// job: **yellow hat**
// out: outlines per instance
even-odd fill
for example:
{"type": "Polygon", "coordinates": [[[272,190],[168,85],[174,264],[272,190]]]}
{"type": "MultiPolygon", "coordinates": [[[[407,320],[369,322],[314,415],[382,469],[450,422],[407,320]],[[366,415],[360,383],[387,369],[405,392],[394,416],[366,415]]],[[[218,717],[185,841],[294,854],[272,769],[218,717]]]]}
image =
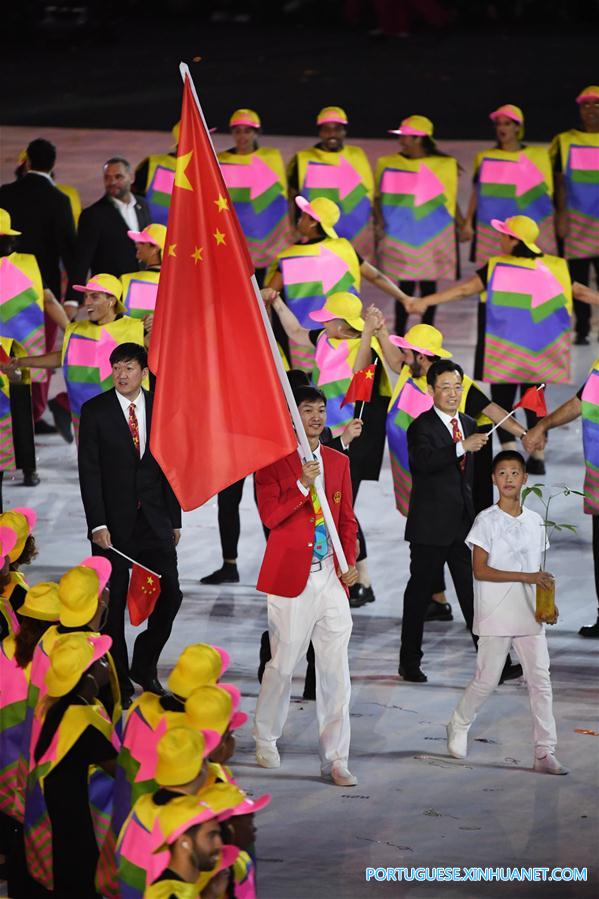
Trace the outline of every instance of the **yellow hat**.
{"type": "Polygon", "coordinates": [[[220,739],[219,735],[213,732],[206,735],[197,730],[193,730],[189,727],[178,725],[167,731],[159,740],[157,746],[157,763],[155,777],[156,782],[162,786],[170,786],[186,784],[194,780],[200,773],[204,758],[216,748],[220,739]]]}
{"type": "Polygon", "coordinates": [[[82,633],[76,633],[66,634],[58,638],[51,648],[49,655],[49,667],[45,676],[45,681],[48,691],[48,695],[52,697],[60,697],[69,693],[76,685],[84,673],[98,659],[105,655],[111,646],[112,640],[107,636],[98,636],[82,633]]]}
{"type": "Polygon", "coordinates": [[[333,123],[347,125],[348,123],[348,118],[346,112],[341,107],[335,106],[327,106],[320,110],[316,122],[319,126],[326,123],[333,123]]]}
{"type": "Polygon", "coordinates": [[[426,136],[433,137],[434,127],[432,121],[427,117],[419,115],[412,115],[402,120],[398,129],[390,130],[389,133],[400,135],[417,136],[426,136]]]}
{"type": "Polygon", "coordinates": [[[22,232],[15,230],[11,228],[11,216],[7,210],[0,208],[0,236],[20,236],[22,232]]]}
{"type": "Polygon", "coordinates": [[[198,687],[210,684],[215,684],[229,666],[230,662],[229,654],[222,648],[205,643],[189,644],[180,655],[167,680],[168,689],[173,693],[185,699],[198,687]]]}
{"type": "Polygon", "coordinates": [[[240,126],[247,126],[258,129],[261,127],[261,121],[259,115],[253,110],[246,108],[242,108],[234,111],[231,116],[229,122],[229,127],[240,126]]]}
{"type": "Polygon", "coordinates": [[[42,621],[59,621],[60,607],[59,589],[58,584],[51,582],[41,582],[30,588],[26,594],[24,602],[18,610],[18,615],[42,621]]]}
{"type": "Polygon", "coordinates": [[[534,253],[543,253],[535,242],[539,235],[539,228],[535,221],[527,216],[521,215],[517,215],[508,218],[504,221],[496,219],[491,219],[491,224],[494,229],[501,233],[514,238],[520,241],[534,253]]]}
{"type": "Polygon", "coordinates": [[[362,331],[364,327],[364,321],[362,317],[362,302],[356,295],[348,292],[338,292],[328,296],[324,306],[320,309],[309,313],[309,317],[315,321],[321,322],[325,322],[337,319],[345,320],[351,327],[358,331],[362,331]]]}
{"type": "Polygon", "coordinates": [[[195,689],[185,701],[185,712],[190,726],[197,730],[217,732],[221,738],[230,729],[235,729],[232,725],[239,726],[247,720],[245,713],[236,711],[235,698],[231,691],[232,685],[226,685],[226,689],[219,685],[205,685],[195,689]]]}
{"type": "Polygon", "coordinates": [[[182,795],[171,800],[160,809],[158,816],[158,821],[161,833],[165,836],[161,845],[156,851],[175,842],[180,836],[192,827],[218,817],[221,810],[220,807],[226,799],[220,799],[218,808],[213,808],[210,802],[204,799],[202,790],[198,795],[182,795]]]}
{"type": "Polygon", "coordinates": [[[78,627],[89,623],[96,613],[98,607],[100,587],[100,579],[97,572],[87,566],[79,565],[66,572],[61,578],[59,583],[60,613],[60,623],[67,627],[78,627]]]}
{"type": "Polygon", "coordinates": [[[137,243],[147,243],[158,247],[163,253],[164,249],[166,236],[166,226],[158,223],[152,223],[144,228],[141,232],[130,230],[127,233],[130,239],[137,243]]]}
{"type": "Polygon", "coordinates": [[[179,119],[174,125],[171,130],[171,134],[174,142],[173,146],[175,149],[178,145],[180,137],[180,127],[181,123],[179,119]]]}
{"type": "Polygon", "coordinates": [[[520,141],[524,135],[524,115],[521,108],[513,104],[503,104],[488,115],[492,121],[496,121],[500,117],[507,117],[519,125],[517,136],[520,141]]]}
{"type": "Polygon", "coordinates": [[[125,313],[125,307],[121,301],[122,292],[123,288],[120,280],[111,274],[103,273],[97,275],[93,275],[85,285],[73,285],[73,290],[80,292],[103,292],[112,296],[117,300],[115,310],[121,313],[125,313]]]}
{"type": "Polygon", "coordinates": [[[579,104],[586,102],[599,102],[599,85],[589,85],[577,96],[576,101],[579,104]]]}
{"type": "Polygon", "coordinates": [[[295,201],[299,209],[321,224],[321,226],[326,235],[332,238],[337,238],[337,234],[334,228],[340,217],[340,210],[336,203],[324,197],[318,197],[310,202],[301,196],[296,196],[295,201]]]}
{"type": "Polygon", "coordinates": [[[437,356],[441,358],[451,358],[453,354],[443,347],[443,334],[436,328],[427,324],[417,324],[409,329],[405,336],[390,335],[390,340],[393,344],[403,349],[409,349],[414,352],[429,356],[437,356]]]}
{"type": "Polygon", "coordinates": [[[11,563],[17,561],[21,555],[25,546],[26,541],[36,524],[37,515],[34,509],[22,507],[24,508],[14,508],[0,515],[0,526],[10,527],[17,534],[17,541],[13,549],[10,551],[9,556],[11,563]]]}

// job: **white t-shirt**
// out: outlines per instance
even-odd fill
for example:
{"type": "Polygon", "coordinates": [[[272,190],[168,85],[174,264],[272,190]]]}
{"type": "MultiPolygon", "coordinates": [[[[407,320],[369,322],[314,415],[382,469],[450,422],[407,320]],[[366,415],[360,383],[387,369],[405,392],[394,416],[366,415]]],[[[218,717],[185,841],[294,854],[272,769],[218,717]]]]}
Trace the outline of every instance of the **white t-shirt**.
{"type": "MultiPolygon", "coordinates": [[[[532,572],[540,570],[544,546],[549,546],[541,515],[523,506],[521,516],[515,517],[502,511],[497,504],[479,512],[466,539],[467,544],[471,549],[475,544],[488,552],[488,565],[499,570],[532,572]]],[[[480,636],[522,636],[543,633],[544,627],[535,620],[536,586],[517,582],[497,583],[474,579],[474,618],[473,631],[480,636]]]]}

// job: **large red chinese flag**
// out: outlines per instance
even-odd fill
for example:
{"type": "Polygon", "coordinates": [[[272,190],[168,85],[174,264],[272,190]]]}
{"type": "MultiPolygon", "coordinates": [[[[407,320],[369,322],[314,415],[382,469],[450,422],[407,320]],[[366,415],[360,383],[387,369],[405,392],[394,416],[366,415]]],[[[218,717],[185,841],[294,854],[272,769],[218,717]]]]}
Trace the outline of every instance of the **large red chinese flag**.
{"type": "Polygon", "coordinates": [[[298,446],[251,279],[253,269],[242,233],[193,92],[188,72],[185,77],[177,162],[164,255],[150,345],[150,366],[157,376],[151,431],[151,449],[185,510],[196,508],[225,487],[291,452],[298,446]]]}

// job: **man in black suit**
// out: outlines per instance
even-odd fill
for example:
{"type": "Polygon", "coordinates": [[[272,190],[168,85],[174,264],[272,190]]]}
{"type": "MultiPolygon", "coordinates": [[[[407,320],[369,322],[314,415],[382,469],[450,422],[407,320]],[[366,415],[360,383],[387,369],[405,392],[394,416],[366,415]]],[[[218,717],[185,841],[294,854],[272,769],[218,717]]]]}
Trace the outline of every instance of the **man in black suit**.
{"type": "Polygon", "coordinates": [[[88,273],[102,271],[118,277],[138,269],[135,244],[128,236],[128,231],[141,231],[152,222],[146,200],[131,193],[133,174],[129,162],[121,157],[111,157],[104,165],[103,172],[105,195],[82,212],[79,220],[74,271],[71,278],[68,296],[70,300],[78,299],[71,289],[73,284],[87,282],[88,273]]]}
{"type": "Polygon", "coordinates": [[[176,547],[180,536],[181,509],[163,473],[151,453],[149,445],[152,416],[152,395],[140,386],[148,373],[146,350],[136,344],[126,343],[117,347],[110,356],[114,388],[84,403],[81,411],[78,454],[80,487],[93,553],[108,557],[113,567],[110,585],[110,602],[106,630],[113,640],[112,650],[125,703],[132,697],[133,689],[130,678],[148,691],[162,693],[163,689],[157,679],[157,665],[160,654],[171,632],[173,622],[182,600],[178,577],[176,547]],[[129,562],[111,550],[112,546],[161,575],[161,591],[155,608],[148,620],[147,629],[136,638],[130,670],[124,628],[124,616],[129,580],[129,562]]]}
{"type": "Polygon", "coordinates": [[[460,366],[449,360],[442,360],[429,367],[427,381],[434,403],[433,408],[417,417],[408,428],[407,437],[412,486],[405,535],[410,544],[410,576],[404,596],[399,672],[404,680],[424,683],[427,679],[420,666],[424,618],[436,579],[447,561],[467,627],[471,630],[473,621],[473,585],[470,552],[464,542],[474,519],[474,509],[472,497],[473,453],[479,451],[489,439],[487,434],[477,433],[474,419],[458,411],[461,399],[463,372],[460,366]]]}

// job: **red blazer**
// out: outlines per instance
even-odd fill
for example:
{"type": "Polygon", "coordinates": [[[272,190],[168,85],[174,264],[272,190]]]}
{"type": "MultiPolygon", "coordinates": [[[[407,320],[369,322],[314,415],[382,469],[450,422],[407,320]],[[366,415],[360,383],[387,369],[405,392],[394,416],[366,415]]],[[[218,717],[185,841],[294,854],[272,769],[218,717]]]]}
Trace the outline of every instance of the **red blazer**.
{"type": "MultiPolygon", "coordinates": [[[[309,576],[313,553],[315,519],[310,495],[304,496],[296,484],[303,470],[298,452],[293,453],[257,472],[255,478],[258,508],[263,525],[271,529],[257,585],[258,590],[279,596],[296,597],[304,590],[309,576]]],[[[321,445],[325,490],[348,564],[354,566],[356,557],[357,524],[352,507],[352,491],[348,458],[335,450],[321,445]]]]}

